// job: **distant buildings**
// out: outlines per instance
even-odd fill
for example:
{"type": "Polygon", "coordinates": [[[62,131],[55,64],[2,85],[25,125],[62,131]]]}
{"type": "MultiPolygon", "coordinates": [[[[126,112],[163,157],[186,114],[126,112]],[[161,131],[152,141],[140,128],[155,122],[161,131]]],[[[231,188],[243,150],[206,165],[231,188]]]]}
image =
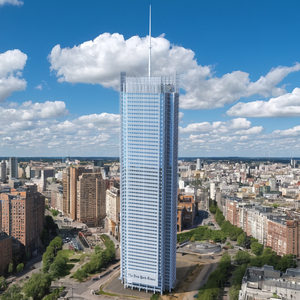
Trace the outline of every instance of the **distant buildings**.
{"type": "Polygon", "coordinates": [[[210,185],[210,198],[213,200],[215,200],[216,191],[216,187],[215,182],[211,182],[210,185]]]}
{"type": "Polygon", "coordinates": [[[2,204],[2,231],[13,237],[22,243],[25,247],[26,251],[30,252],[41,246],[40,241],[40,236],[43,230],[44,226],[45,197],[38,193],[36,185],[31,184],[17,189],[10,189],[10,191],[0,193],[0,201],[2,204]]]}
{"type": "Polygon", "coordinates": [[[50,199],[50,204],[49,202],[50,207],[57,210],[61,212],[63,212],[63,187],[61,184],[57,183],[53,183],[49,185],[48,184],[46,193],[47,191],[48,196],[50,199]]]}
{"type": "Polygon", "coordinates": [[[16,180],[18,177],[18,158],[16,157],[10,157],[9,160],[9,179],[15,178],[16,180]]]}
{"type": "Polygon", "coordinates": [[[199,157],[197,160],[196,170],[199,171],[201,170],[201,160],[199,157]]]}
{"type": "Polygon", "coordinates": [[[5,182],[7,178],[7,172],[6,163],[3,159],[0,164],[0,180],[3,182],[5,182]]]}

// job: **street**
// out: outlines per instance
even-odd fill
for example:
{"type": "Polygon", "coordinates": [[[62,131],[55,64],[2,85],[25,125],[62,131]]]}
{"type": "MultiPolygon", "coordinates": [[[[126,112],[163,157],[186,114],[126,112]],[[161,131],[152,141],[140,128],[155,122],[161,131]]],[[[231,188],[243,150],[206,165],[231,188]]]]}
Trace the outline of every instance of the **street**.
{"type": "Polygon", "coordinates": [[[67,297],[71,298],[75,296],[78,299],[112,299],[104,295],[94,295],[90,292],[95,290],[95,292],[99,291],[100,286],[104,284],[108,280],[112,277],[116,275],[117,272],[119,272],[119,262],[113,265],[112,265],[105,271],[101,273],[93,275],[93,278],[97,277],[102,274],[101,278],[97,280],[91,279],[85,282],[79,283],[81,282],[76,282],[72,279],[61,279],[53,282],[53,285],[58,287],[65,286],[68,291],[67,297]],[[104,276],[103,274],[108,274],[104,276]]]}

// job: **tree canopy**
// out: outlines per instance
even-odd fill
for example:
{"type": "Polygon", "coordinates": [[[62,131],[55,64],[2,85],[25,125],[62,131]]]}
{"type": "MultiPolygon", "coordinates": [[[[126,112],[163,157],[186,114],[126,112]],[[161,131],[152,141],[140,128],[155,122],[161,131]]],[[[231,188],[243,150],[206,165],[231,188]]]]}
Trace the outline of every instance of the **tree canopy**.
{"type": "Polygon", "coordinates": [[[234,260],[235,258],[236,263],[240,265],[249,263],[250,261],[250,254],[248,252],[244,251],[238,251],[236,254],[234,260]]]}
{"type": "Polygon", "coordinates": [[[88,277],[88,274],[92,274],[97,272],[101,270],[101,268],[105,267],[111,262],[115,259],[115,246],[108,236],[104,235],[101,236],[104,241],[106,247],[105,251],[98,248],[97,249],[92,256],[91,261],[87,263],[82,267],[75,272],[73,276],[73,278],[74,278],[82,282],[84,278],[88,277]]]}
{"type": "Polygon", "coordinates": [[[49,288],[51,284],[51,276],[48,274],[37,273],[33,273],[30,278],[29,281],[24,284],[23,290],[25,294],[27,297],[31,297],[35,300],[39,300],[43,299],[43,297],[49,293],[49,288]]]}
{"type": "Polygon", "coordinates": [[[251,245],[251,249],[253,253],[257,256],[261,255],[263,252],[263,245],[257,242],[252,242],[251,245]]]}

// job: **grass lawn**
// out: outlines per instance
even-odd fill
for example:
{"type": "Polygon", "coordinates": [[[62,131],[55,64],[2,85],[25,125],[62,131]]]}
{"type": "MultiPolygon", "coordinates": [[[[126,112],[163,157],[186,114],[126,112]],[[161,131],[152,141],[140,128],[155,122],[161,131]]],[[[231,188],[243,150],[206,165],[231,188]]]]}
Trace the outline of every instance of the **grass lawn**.
{"type": "MultiPolygon", "coordinates": [[[[108,293],[103,291],[102,286],[100,286],[100,291],[99,291],[94,294],[101,295],[105,295],[115,297],[119,297],[120,295],[108,293]]],[[[128,297],[132,298],[141,299],[138,297],[123,295],[121,296],[124,297],[128,297]]]]}
{"type": "Polygon", "coordinates": [[[101,295],[105,295],[112,296],[116,297],[120,295],[108,293],[103,291],[102,289],[102,285],[100,288],[100,291],[99,291],[94,294],[101,295]]]}
{"type": "Polygon", "coordinates": [[[69,258],[74,255],[75,255],[75,254],[74,250],[62,249],[64,250],[57,251],[64,256],[65,256],[69,258]]]}

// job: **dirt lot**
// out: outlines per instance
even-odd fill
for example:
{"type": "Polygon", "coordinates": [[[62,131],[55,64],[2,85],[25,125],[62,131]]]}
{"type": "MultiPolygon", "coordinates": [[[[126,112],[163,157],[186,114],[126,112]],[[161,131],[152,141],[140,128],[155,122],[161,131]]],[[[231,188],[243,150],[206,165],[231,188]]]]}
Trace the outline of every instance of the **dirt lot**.
{"type": "MultiPolygon", "coordinates": [[[[184,255],[178,254],[176,263],[177,263],[176,277],[178,281],[175,288],[171,293],[167,293],[161,297],[165,300],[176,300],[189,299],[190,294],[197,294],[198,286],[205,282],[211,269],[218,264],[219,257],[215,257],[215,260],[209,259],[202,259],[198,256],[194,255],[184,255]],[[201,275],[201,271],[205,265],[205,272],[201,275]],[[188,298],[185,297],[188,295],[188,298]]],[[[108,281],[103,287],[103,291],[113,294],[119,294],[117,295],[128,297],[127,299],[134,298],[140,298],[149,299],[153,293],[140,292],[136,290],[126,289],[125,290],[123,286],[117,276],[108,281]]]]}

